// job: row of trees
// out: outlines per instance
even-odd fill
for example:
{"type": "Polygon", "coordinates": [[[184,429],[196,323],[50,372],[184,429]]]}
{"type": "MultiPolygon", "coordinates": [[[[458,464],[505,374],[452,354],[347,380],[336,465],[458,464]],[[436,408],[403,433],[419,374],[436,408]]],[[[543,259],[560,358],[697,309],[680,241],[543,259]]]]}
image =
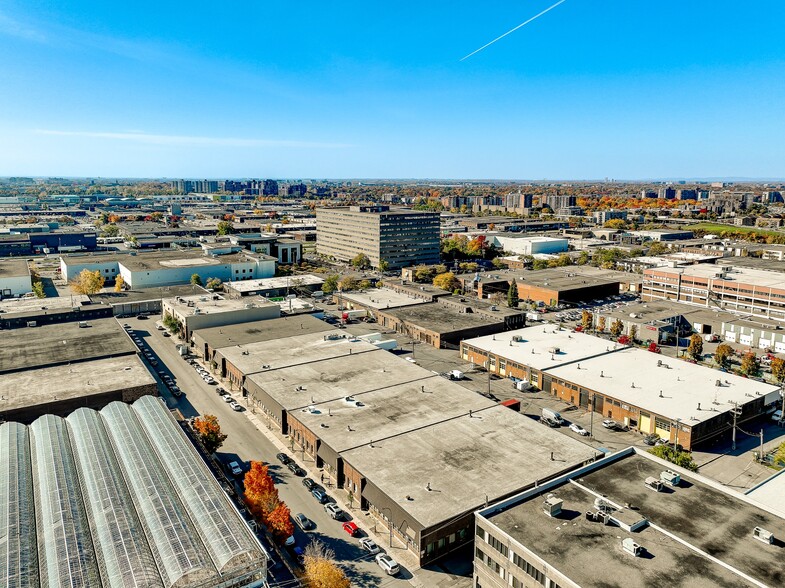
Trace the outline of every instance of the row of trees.
{"type": "Polygon", "coordinates": [[[258,461],[251,461],[250,469],[244,476],[244,501],[255,518],[264,524],[277,540],[281,543],[293,534],[294,530],[292,522],[290,509],[280,498],[277,489],[266,465],[258,461]]]}
{"type": "Polygon", "coordinates": [[[373,285],[371,281],[367,279],[361,280],[352,276],[347,276],[341,277],[335,273],[325,278],[322,288],[322,291],[326,293],[332,293],[338,291],[365,290],[371,288],[373,285]]]}

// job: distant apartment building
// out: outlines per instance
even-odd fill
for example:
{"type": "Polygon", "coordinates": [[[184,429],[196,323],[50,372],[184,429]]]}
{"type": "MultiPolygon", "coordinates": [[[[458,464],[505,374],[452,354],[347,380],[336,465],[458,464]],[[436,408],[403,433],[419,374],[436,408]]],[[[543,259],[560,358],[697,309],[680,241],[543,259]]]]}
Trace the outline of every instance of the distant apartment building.
{"type": "Polygon", "coordinates": [[[671,268],[661,267],[644,270],[642,292],[642,300],[674,300],[687,303],[733,311],[756,317],[785,321],[785,275],[779,272],[738,267],[719,267],[715,265],[700,264],[681,268],[671,268]]]}
{"type": "Polygon", "coordinates": [[[287,187],[287,195],[294,197],[303,197],[307,192],[307,186],[303,183],[299,183],[297,184],[292,184],[287,187]]]}
{"type": "Polygon", "coordinates": [[[664,199],[668,200],[676,198],[676,190],[671,187],[661,187],[658,192],[658,196],[660,199],[664,199]]]}
{"type": "Polygon", "coordinates": [[[658,197],[658,196],[657,192],[653,191],[654,190],[643,189],[640,194],[640,198],[643,199],[654,199],[658,197]]]}
{"type": "Polygon", "coordinates": [[[599,211],[595,211],[593,215],[596,223],[601,225],[610,220],[619,219],[626,220],[628,216],[628,212],[621,210],[601,210],[599,211]]]}
{"type": "Polygon", "coordinates": [[[264,181],[263,190],[263,195],[272,195],[277,196],[279,193],[279,186],[276,180],[268,179],[264,181]]]}
{"type": "Polygon", "coordinates": [[[577,197],[574,195],[548,195],[542,198],[542,204],[549,207],[554,210],[566,207],[574,207],[577,203],[577,197]]]}
{"type": "Polygon", "coordinates": [[[224,182],[219,182],[216,180],[179,180],[171,181],[171,185],[179,194],[187,194],[192,192],[205,193],[214,193],[223,188],[224,182]]]}
{"type": "Polygon", "coordinates": [[[439,213],[398,209],[391,210],[389,206],[354,206],[350,207],[316,209],[317,237],[317,253],[343,261],[349,261],[359,254],[365,254],[376,268],[383,259],[391,269],[420,264],[439,263],[440,219],[439,213]]]}
{"type": "Polygon", "coordinates": [[[697,191],[694,189],[678,189],[676,192],[676,199],[681,200],[697,200],[697,191]]]}

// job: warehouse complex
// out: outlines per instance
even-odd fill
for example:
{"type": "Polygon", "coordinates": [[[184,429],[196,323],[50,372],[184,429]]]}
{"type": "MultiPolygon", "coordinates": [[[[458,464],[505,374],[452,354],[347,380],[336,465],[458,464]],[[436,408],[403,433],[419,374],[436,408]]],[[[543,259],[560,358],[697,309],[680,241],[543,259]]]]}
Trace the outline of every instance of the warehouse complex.
{"type": "Polygon", "coordinates": [[[279,306],[262,298],[255,299],[251,302],[241,299],[229,298],[221,294],[209,293],[162,299],[162,314],[164,318],[171,317],[178,321],[180,336],[188,342],[195,330],[217,327],[275,318],[280,318],[281,310],[279,306]]]}
{"type": "Polygon", "coordinates": [[[144,397],[130,406],[116,401],[99,412],[81,408],[65,419],[47,414],[28,427],[18,423],[0,424],[0,504],[4,505],[0,528],[4,545],[0,553],[0,567],[6,585],[19,588],[80,586],[93,588],[123,586],[196,588],[261,586],[266,576],[267,555],[161,401],[153,397],[144,397]]]}
{"type": "Polygon", "coordinates": [[[602,418],[611,418],[643,434],[654,434],[688,449],[728,434],[734,426],[758,417],[780,398],[779,388],[773,385],[652,353],[581,333],[574,332],[549,324],[464,341],[461,345],[462,358],[502,376],[522,380],[569,403],[588,410],[602,418]]]}
{"type": "Polygon", "coordinates": [[[749,499],[699,475],[682,469],[631,447],[476,513],[474,587],[495,588],[542,586],[546,588],[592,586],[626,586],[640,588],[658,585],[676,585],[700,588],[731,587],[775,587],[785,582],[781,558],[785,521],[749,499]]]}

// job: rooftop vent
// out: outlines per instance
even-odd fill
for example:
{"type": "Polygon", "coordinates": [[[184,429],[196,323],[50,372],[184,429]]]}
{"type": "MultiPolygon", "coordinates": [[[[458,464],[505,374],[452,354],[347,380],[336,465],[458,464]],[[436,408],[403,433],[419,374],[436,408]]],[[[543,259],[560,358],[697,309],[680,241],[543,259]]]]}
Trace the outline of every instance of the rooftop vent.
{"type": "Polygon", "coordinates": [[[622,547],[623,551],[636,557],[642,556],[644,549],[631,538],[625,538],[622,542],[622,547]]]}
{"type": "Polygon", "coordinates": [[[543,512],[547,515],[551,517],[556,517],[560,515],[562,510],[563,500],[559,498],[552,494],[548,494],[548,495],[543,503],[543,512]]]}
{"type": "Polygon", "coordinates": [[[548,352],[552,354],[556,354],[560,353],[560,348],[555,346],[554,347],[550,347],[548,350],[548,352]]]}
{"type": "Polygon", "coordinates": [[[773,533],[766,530],[760,527],[756,526],[753,530],[753,538],[758,540],[769,545],[774,544],[775,540],[773,533]]]}

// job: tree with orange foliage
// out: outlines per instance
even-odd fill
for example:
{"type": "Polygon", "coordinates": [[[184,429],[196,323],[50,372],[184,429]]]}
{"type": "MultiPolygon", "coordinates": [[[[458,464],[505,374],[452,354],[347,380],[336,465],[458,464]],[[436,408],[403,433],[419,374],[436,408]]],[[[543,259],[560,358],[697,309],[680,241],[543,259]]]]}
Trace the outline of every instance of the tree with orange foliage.
{"type": "Polygon", "coordinates": [[[193,422],[193,428],[199,435],[201,441],[208,453],[214,453],[223,443],[228,436],[222,433],[220,425],[216,416],[208,414],[195,418],[193,422]]]}
{"type": "Polygon", "coordinates": [[[292,535],[294,530],[289,507],[283,502],[279,501],[275,508],[266,516],[266,524],[268,528],[275,537],[284,540],[292,535]]]}
{"type": "Polygon", "coordinates": [[[263,495],[274,490],[274,483],[269,473],[268,466],[262,462],[256,461],[251,461],[249,471],[245,474],[244,481],[244,495],[247,501],[256,500],[263,495]]]}

